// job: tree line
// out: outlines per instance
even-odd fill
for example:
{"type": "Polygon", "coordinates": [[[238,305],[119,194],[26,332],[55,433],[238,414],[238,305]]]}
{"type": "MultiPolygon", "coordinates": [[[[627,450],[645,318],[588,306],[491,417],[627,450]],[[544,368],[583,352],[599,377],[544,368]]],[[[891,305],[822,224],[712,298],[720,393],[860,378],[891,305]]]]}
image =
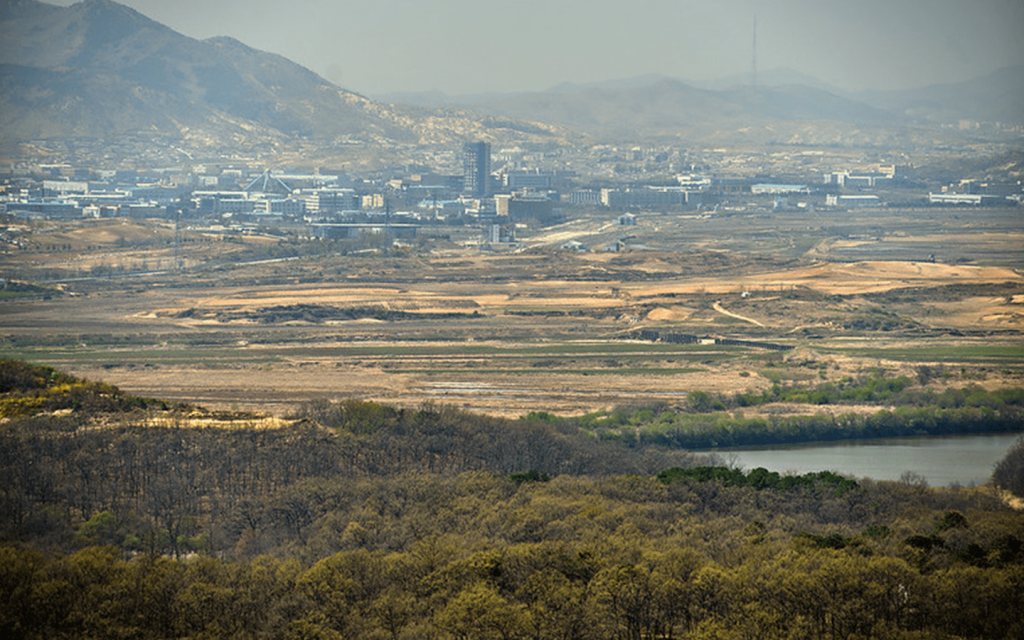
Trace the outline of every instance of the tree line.
{"type": "Polygon", "coordinates": [[[701,391],[690,391],[683,406],[674,407],[662,402],[617,407],[580,416],[563,418],[541,411],[528,414],[525,419],[577,426],[603,440],[616,440],[631,446],[659,445],[670,448],[697,450],[732,447],[788,444],[841,440],[1022,431],[1024,427],[1024,388],[1008,388],[989,391],[975,384],[938,391],[917,385],[907,377],[870,376],[858,381],[851,379],[808,387],[775,385],[759,393],[713,394],[701,391]],[[794,415],[743,416],[743,409],[772,403],[803,405],[806,412],[794,415]],[[879,407],[872,414],[859,410],[822,412],[819,407],[830,404],[837,407],[867,404],[879,407]]]}

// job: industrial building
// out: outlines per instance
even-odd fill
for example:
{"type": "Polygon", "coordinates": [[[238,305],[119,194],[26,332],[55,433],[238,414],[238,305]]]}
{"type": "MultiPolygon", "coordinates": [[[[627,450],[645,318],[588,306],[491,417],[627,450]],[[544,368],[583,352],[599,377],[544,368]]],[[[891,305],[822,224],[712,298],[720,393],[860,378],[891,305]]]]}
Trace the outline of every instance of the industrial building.
{"type": "Polygon", "coordinates": [[[649,209],[694,206],[700,203],[702,194],[698,191],[692,191],[682,187],[662,187],[647,186],[639,188],[614,189],[608,188],[601,190],[601,203],[605,206],[612,209],[634,208],[649,209]]]}
{"type": "Polygon", "coordinates": [[[826,206],[839,207],[850,209],[851,208],[868,208],[881,206],[880,198],[876,195],[840,195],[830,194],[826,196],[826,206]]]}
{"type": "Polygon", "coordinates": [[[773,195],[796,194],[809,194],[810,190],[806,185],[763,183],[755,184],[750,187],[751,193],[755,195],[773,195]]]}
{"type": "Polygon", "coordinates": [[[495,196],[495,208],[497,216],[507,218],[514,221],[535,220],[544,223],[552,222],[561,216],[561,211],[554,207],[555,203],[544,194],[527,192],[512,194],[502,194],[495,196]]]}
{"type": "Polygon", "coordinates": [[[970,205],[975,206],[992,205],[1009,204],[1010,202],[1006,197],[1000,196],[980,194],[958,193],[929,193],[929,202],[932,204],[945,205],[970,205]]]}

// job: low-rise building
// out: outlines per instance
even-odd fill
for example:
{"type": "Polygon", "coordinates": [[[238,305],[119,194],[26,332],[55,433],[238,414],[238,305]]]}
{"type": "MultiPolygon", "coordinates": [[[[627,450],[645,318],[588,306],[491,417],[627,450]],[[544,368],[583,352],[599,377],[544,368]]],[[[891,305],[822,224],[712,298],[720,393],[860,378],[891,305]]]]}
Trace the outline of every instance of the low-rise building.
{"type": "Polygon", "coordinates": [[[536,220],[546,224],[560,217],[562,210],[554,208],[555,202],[544,194],[528,192],[511,194],[500,194],[494,197],[496,215],[500,217],[504,216],[513,221],[536,220]]]}
{"type": "Polygon", "coordinates": [[[306,204],[303,199],[291,198],[265,198],[257,201],[254,211],[261,213],[270,213],[293,216],[303,216],[306,210],[306,204]]]}
{"type": "Polygon", "coordinates": [[[809,194],[810,190],[806,185],[767,183],[759,183],[750,186],[751,193],[757,195],[772,195],[795,194],[809,194]]]}
{"type": "Polygon", "coordinates": [[[826,206],[846,208],[863,208],[878,207],[882,205],[880,198],[876,195],[840,195],[830,194],[826,196],[826,206]]]}
{"type": "Polygon", "coordinates": [[[1010,202],[1006,197],[981,194],[963,193],[929,193],[929,203],[940,205],[970,205],[975,206],[1009,204],[1010,202]]]}
{"type": "Polygon", "coordinates": [[[536,171],[510,171],[502,176],[503,187],[512,190],[523,189],[546,190],[552,188],[554,179],[554,173],[536,171]]]}
{"type": "Polygon", "coordinates": [[[372,224],[342,223],[336,224],[325,223],[308,225],[313,237],[339,239],[354,239],[366,235],[378,235],[382,234],[390,238],[399,239],[411,239],[416,237],[418,226],[411,224],[372,224]]]}
{"type": "Polygon", "coordinates": [[[352,189],[342,188],[340,189],[318,189],[301,193],[300,197],[304,200],[305,211],[318,214],[331,213],[359,208],[361,204],[361,199],[352,189]]]}
{"type": "Polygon", "coordinates": [[[680,207],[697,204],[701,192],[691,191],[682,187],[662,187],[647,186],[638,188],[614,189],[610,188],[602,189],[601,194],[601,201],[604,206],[613,209],[631,208],[650,209],[680,207]]]}
{"type": "Polygon", "coordinates": [[[601,204],[601,193],[597,191],[586,189],[588,190],[579,190],[573,191],[568,194],[568,200],[571,205],[580,206],[595,206],[601,204]]]}
{"type": "Polygon", "coordinates": [[[44,193],[51,196],[58,194],[62,195],[75,194],[87,194],[89,191],[89,183],[85,181],[55,180],[44,180],[42,186],[44,193]]]}
{"type": "Polygon", "coordinates": [[[58,199],[34,199],[30,200],[23,200],[9,201],[6,205],[6,213],[21,217],[35,219],[71,219],[81,217],[81,210],[78,201],[58,199]]]}

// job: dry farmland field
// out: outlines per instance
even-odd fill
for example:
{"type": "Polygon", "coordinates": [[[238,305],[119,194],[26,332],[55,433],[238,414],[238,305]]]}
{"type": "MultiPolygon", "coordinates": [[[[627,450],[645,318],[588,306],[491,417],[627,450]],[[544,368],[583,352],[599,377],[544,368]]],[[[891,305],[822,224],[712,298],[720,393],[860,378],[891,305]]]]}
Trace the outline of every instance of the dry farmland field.
{"type": "Polygon", "coordinates": [[[754,211],[696,215],[640,214],[637,227],[616,227],[613,214],[589,214],[552,228],[520,229],[518,245],[494,249],[477,244],[478,229],[426,227],[412,246],[387,247],[380,243],[329,243],[184,230],[153,220],[13,223],[25,248],[7,247],[0,258],[0,357],[17,357],[116,384],[128,393],[283,415],[303,400],[356,397],[412,407],[428,402],[445,403],[497,415],[517,416],[533,410],[575,414],[655,398],[674,404],[694,390],[727,392],[764,389],[776,382],[830,380],[866,372],[933,372],[934,384],[1021,385],[1024,374],[1024,225],[1019,207],[991,209],[878,210],[853,212],[754,211]],[[698,336],[692,345],[642,339],[643,331],[698,336]],[[776,344],[787,350],[714,343],[714,338],[776,344]],[[579,252],[560,248],[572,239],[594,250],[579,252]],[[625,248],[617,253],[599,250],[617,239],[625,248]]]}

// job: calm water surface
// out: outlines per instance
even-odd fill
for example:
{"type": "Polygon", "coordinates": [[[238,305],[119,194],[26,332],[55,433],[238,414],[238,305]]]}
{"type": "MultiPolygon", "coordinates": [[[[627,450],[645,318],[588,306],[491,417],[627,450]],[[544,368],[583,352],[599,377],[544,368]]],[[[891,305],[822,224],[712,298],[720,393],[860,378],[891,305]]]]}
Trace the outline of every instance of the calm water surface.
{"type": "Polygon", "coordinates": [[[826,470],[860,478],[867,477],[879,480],[898,480],[904,472],[911,471],[925,477],[931,486],[980,485],[988,481],[996,464],[1001,460],[1020,433],[861,440],[767,448],[751,448],[720,450],[715,451],[725,459],[733,458],[746,471],[759,467],[778,472],[803,473],[826,470]]]}

